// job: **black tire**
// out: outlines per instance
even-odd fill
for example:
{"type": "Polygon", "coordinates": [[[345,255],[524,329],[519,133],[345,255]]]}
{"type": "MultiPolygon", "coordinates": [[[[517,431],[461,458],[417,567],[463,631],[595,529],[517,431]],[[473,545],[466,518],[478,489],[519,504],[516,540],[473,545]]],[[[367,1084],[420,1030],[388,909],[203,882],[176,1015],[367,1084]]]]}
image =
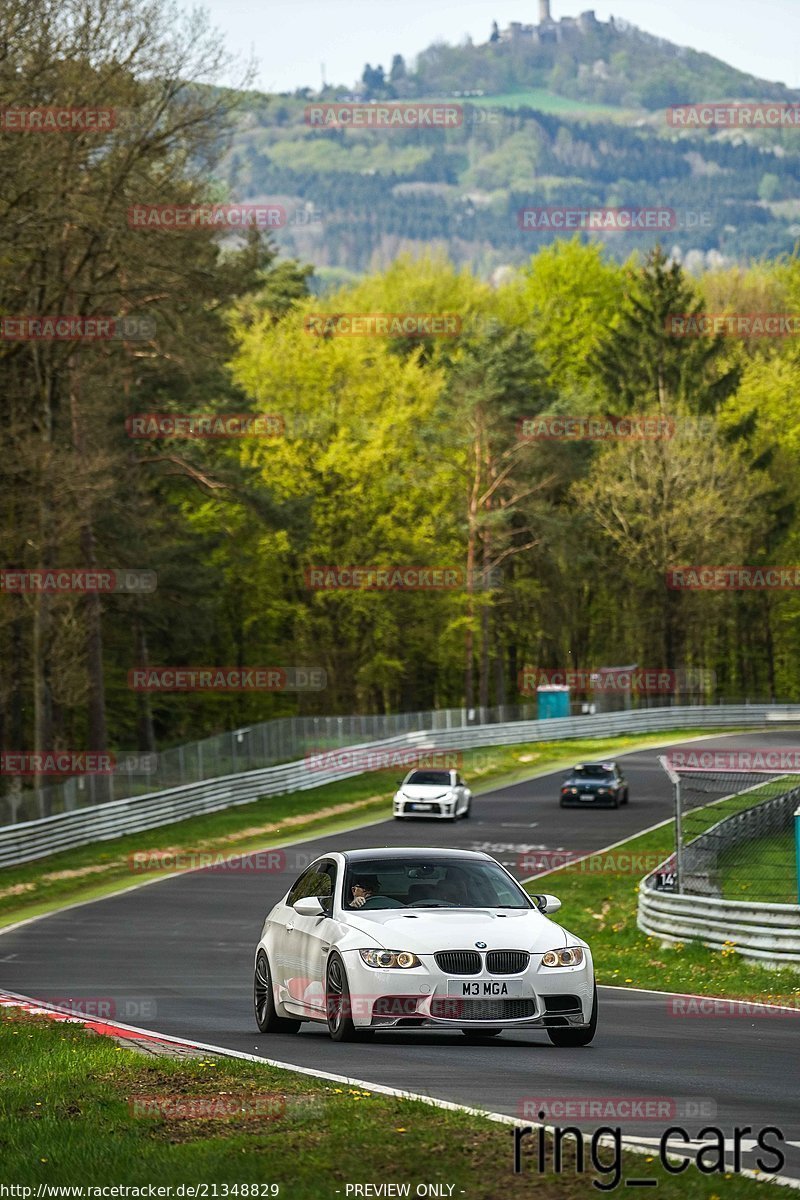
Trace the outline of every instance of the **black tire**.
{"type": "Polygon", "coordinates": [[[591,1043],[596,1033],[598,1014],[598,1003],[596,983],[594,987],[592,1012],[589,1024],[581,1027],[562,1027],[547,1029],[548,1036],[552,1044],[559,1047],[584,1047],[591,1043]]]}
{"type": "Polygon", "coordinates": [[[350,993],[343,961],[338,954],[331,954],[327,963],[325,988],[326,1012],[329,1035],[334,1042],[350,1042],[360,1040],[361,1031],[357,1030],[352,1020],[350,993]]]}
{"type": "Polygon", "coordinates": [[[627,806],[629,802],[629,793],[627,789],[625,791],[624,799],[623,803],[627,806]]]}
{"type": "Polygon", "coordinates": [[[465,811],[462,815],[462,819],[469,819],[471,815],[471,798],[468,803],[465,811]]]}
{"type": "Polygon", "coordinates": [[[271,974],[266,954],[261,950],[257,957],[254,979],[254,1004],[256,1023],[261,1033],[294,1033],[298,1031],[302,1021],[278,1016],[275,1009],[271,974]]]}
{"type": "Polygon", "coordinates": [[[504,1031],[500,1028],[483,1030],[479,1029],[462,1029],[460,1032],[470,1041],[480,1041],[486,1038],[492,1038],[499,1035],[504,1031]]]}

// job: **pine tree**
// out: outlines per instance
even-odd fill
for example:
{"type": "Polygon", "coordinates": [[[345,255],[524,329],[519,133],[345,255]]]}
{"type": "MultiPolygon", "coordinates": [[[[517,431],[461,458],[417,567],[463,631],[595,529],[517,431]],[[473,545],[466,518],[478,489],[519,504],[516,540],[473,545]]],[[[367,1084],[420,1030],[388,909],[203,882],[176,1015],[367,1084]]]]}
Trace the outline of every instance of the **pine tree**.
{"type": "Polygon", "coordinates": [[[712,413],[736,389],[740,375],[738,368],[731,368],[723,362],[725,348],[722,336],[682,336],[671,332],[672,317],[697,316],[702,307],[678,262],[670,263],[662,248],[658,245],[650,254],[643,268],[630,273],[628,288],[617,323],[599,349],[596,362],[599,377],[613,413],[653,407],[666,412],[684,404],[695,415],[712,413]]]}

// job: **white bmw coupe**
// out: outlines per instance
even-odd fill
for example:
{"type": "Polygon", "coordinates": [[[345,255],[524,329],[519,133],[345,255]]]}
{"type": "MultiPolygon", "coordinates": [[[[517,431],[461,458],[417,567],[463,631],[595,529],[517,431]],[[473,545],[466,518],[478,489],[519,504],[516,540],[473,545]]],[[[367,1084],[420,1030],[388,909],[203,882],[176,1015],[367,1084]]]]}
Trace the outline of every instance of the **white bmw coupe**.
{"type": "Polygon", "coordinates": [[[555,1046],[585,1046],[593,1040],[597,1022],[597,996],[590,947],[546,916],[560,909],[560,901],[549,895],[530,897],[501,865],[486,854],[452,849],[380,848],[328,853],[311,864],[267,916],[255,954],[254,1002],[257,1025],[262,1032],[296,1032],[303,1022],[325,1023],[334,1041],[350,1041],[382,1028],[453,1028],[472,1038],[494,1036],[509,1028],[542,1028],[555,1046]]]}

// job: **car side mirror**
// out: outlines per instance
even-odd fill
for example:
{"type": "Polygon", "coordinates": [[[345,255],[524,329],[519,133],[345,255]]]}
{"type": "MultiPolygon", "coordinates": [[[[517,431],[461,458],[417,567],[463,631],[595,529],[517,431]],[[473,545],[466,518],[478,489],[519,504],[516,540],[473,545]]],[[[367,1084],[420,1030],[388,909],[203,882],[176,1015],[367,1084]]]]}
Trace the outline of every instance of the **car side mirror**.
{"type": "Polygon", "coordinates": [[[538,894],[532,896],[534,903],[541,913],[549,914],[557,912],[561,907],[561,901],[555,896],[548,894],[538,894]]]}
{"type": "Polygon", "coordinates": [[[396,785],[398,788],[402,787],[403,783],[403,779],[396,781],[396,785]]]}
{"type": "Polygon", "coordinates": [[[321,916],[325,914],[325,910],[322,901],[319,897],[300,897],[292,906],[295,912],[302,916],[321,916]]]}

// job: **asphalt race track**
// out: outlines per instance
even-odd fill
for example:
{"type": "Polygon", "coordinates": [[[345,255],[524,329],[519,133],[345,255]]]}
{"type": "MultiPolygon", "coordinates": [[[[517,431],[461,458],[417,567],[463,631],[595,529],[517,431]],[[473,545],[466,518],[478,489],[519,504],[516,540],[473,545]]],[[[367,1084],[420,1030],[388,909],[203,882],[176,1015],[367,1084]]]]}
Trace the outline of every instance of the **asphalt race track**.
{"type": "MultiPolygon", "coordinates": [[[[774,1011],[772,1016],[676,1017],[666,995],[613,988],[600,989],[600,1025],[593,1045],[584,1049],[558,1049],[541,1033],[508,1032],[487,1044],[469,1045],[460,1034],[411,1031],[379,1034],[363,1044],[333,1044],[322,1026],[305,1025],[298,1035],[266,1036],[257,1032],[252,1013],[252,956],[264,915],[310,858],[327,849],[389,845],[448,845],[487,850],[519,875],[518,856],[531,848],[593,850],[615,843],[672,815],[671,785],[656,760],[663,749],[636,752],[623,759],[631,793],[630,806],[615,811],[561,810],[556,802],[560,773],[486,793],[473,801],[473,818],[455,824],[389,821],[286,848],[287,869],[273,873],[204,871],[186,874],[42,919],[0,935],[0,988],[44,1000],[110,998],[118,1020],[161,1032],[516,1116],[529,1115],[522,1106],[538,1097],[667,1098],[683,1113],[686,1102],[703,1103],[714,1115],[622,1123],[624,1135],[658,1138],[667,1125],[681,1125],[694,1137],[707,1125],[721,1127],[729,1139],[735,1127],[749,1126],[742,1165],[754,1167],[754,1139],[761,1128],[776,1125],[786,1141],[784,1175],[800,1180],[800,1014],[774,1011]]],[[[772,730],[704,740],[703,746],[798,745],[798,732],[772,730]]],[[[569,891],[562,885],[559,922],[570,927],[569,891]]],[[[593,1126],[620,1122],[567,1120],[561,1124],[593,1126]]]]}

